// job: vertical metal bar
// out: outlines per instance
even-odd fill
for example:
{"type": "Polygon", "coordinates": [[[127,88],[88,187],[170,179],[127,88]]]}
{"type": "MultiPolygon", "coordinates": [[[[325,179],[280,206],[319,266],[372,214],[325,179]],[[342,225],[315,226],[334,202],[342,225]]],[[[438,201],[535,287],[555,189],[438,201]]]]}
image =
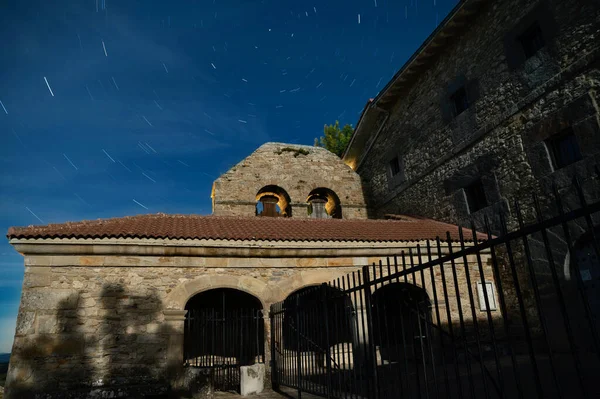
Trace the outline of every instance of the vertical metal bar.
{"type": "MultiPolygon", "coordinates": [[[[508,258],[516,294],[525,334],[529,355],[530,361],[532,365],[534,373],[534,379],[537,393],[540,397],[544,397],[542,386],[539,374],[539,370],[536,358],[534,352],[528,320],[523,297],[519,281],[510,240],[506,240],[506,246],[508,258]]],[[[506,221],[501,213],[500,217],[502,233],[505,237],[507,234],[507,230],[506,221]]],[[[487,298],[487,292],[483,295],[487,298]]]]}
{"type": "MultiPolygon", "coordinates": [[[[560,399],[563,397],[558,380],[554,356],[549,339],[547,324],[541,308],[541,299],[538,285],[533,267],[533,263],[528,240],[526,235],[523,235],[523,243],[527,266],[534,294],[538,318],[542,327],[542,331],[547,349],[550,362],[550,367],[555,390],[560,399]]],[[[515,210],[520,231],[524,228],[523,216],[518,202],[519,201],[515,201],[515,210]]]]}
{"type": "MultiPolygon", "coordinates": [[[[354,353],[354,347],[353,350],[353,364],[355,372],[358,375],[357,380],[357,390],[354,395],[360,396],[364,396],[364,375],[362,365],[357,363],[357,360],[363,361],[362,358],[357,357],[364,352],[361,348],[362,348],[359,318],[362,323],[362,297],[360,293],[361,286],[360,281],[360,273],[359,275],[358,286],[355,272],[352,272],[353,295],[355,310],[355,317],[354,324],[356,332],[356,342],[354,343],[358,353],[354,353]],[[356,295],[359,295],[361,304],[359,307],[359,300],[356,295]]],[[[364,334],[364,328],[363,331],[363,336],[364,334]]]]}
{"type": "MultiPolygon", "coordinates": [[[[402,353],[400,353],[397,337],[395,343],[395,352],[397,361],[403,360],[404,370],[403,374],[399,365],[398,367],[398,378],[400,382],[399,392],[408,391],[410,384],[408,378],[408,360],[406,354],[406,345],[405,332],[402,319],[402,308],[399,309],[400,315],[400,336],[402,343],[402,353]]],[[[398,263],[397,258],[398,257],[394,256],[394,266],[395,274],[397,275],[396,280],[396,284],[398,285],[398,289],[401,289],[400,277],[398,273],[398,263]]],[[[393,331],[396,332],[397,331],[396,320],[396,316],[392,319],[393,321],[393,331]]],[[[404,257],[404,253],[402,250],[401,256],[404,257]]]]}
{"type": "MultiPolygon", "coordinates": [[[[406,382],[406,391],[410,392],[411,382],[409,378],[409,372],[407,350],[407,342],[406,333],[408,332],[404,323],[404,314],[403,305],[399,308],[400,314],[399,321],[400,319],[400,327],[403,350],[402,354],[404,366],[404,378],[406,382]]],[[[403,251],[401,252],[402,262],[402,271],[404,275],[404,284],[407,284],[406,269],[405,252],[403,251]]],[[[400,275],[397,278],[397,283],[400,284],[400,275]]],[[[397,261],[395,267],[397,268],[397,261]]]]}
{"type": "MultiPolygon", "coordinates": [[[[419,367],[417,363],[417,354],[415,346],[415,335],[414,326],[411,319],[410,315],[413,310],[409,308],[414,305],[413,304],[414,301],[409,291],[409,303],[408,307],[409,309],[408,328],[410,334],[409,339],[411,339],[413,356],[415,363],[415,369],[417,388],[418,397],[421,398],[422,394],[421,389],[421,380],[419,371],[419,367]]],[[[412,278],[412,284],[416,287],[416,278],[414,268],[414,257],[411,246],[409,248],[410,266],[412,278]]],[[[426,370],[424,370],[425,384],[425,392],[426,398],[429,398],[429,391],[427,385],[427,377],[426,370]]],[[[417,318],[418,323],[420,328],[420,321],[418,317],[417,318]]],[[[417,314],[418,316],[418,308],[417,310],[417,314]]]]}
{"type": "Polygon", "coordinates": [[[349,378],[351,374],[350,351],[349,345],[352,344],[347,342],[348,335],[352,336],[351,331],[349,331],[349,320],[351,319],[351,315],[348,309],[347,304],[347,299],[349,299],[346,293],[346,282],[345,277],[341,277],[341,302],[343,306],[344,310],[343,319],[342,318],[343,326],[342,326],[345,339],[343,352],[344,360],[344,368],[343,372],[345,377],[349,380],[349,384],[347,386],[347,391],[351,398],[352,397],[353,387],[356,378],[349,378]],[[348,368],[346,370],[346,359],[348,368]]]}
{"type": "Polygon", "coordinates": [[[338,373],[343,384],[341,384],[344,397],[345,399],[348,394],[347,386],[345,376],[346,378],[345,367],[345,349],[344,345],[345,331],[344,323],[346,314],[344,305],[343,298],[342,290],[340,284],[340,280],[338,277],[337,282],[337,286],[338,292],[337,292],[340,310],[338,325],[339,330],[338,332],[338,336],[341,337],[341,342],[337,344],[338,359],[341,358],[341,362],[337,362],[340,367],[338,373]]]}
{"type": "MultiPolygon", "coordinates": [[[[490,308],[489,300],[487,292],[485,274],[481,257],[481,250],[476,250],[476,258],[480,280],[484,294],[484,303],[486,307],[486,316],[493,350],[496,369],[496,373],[498,376],[498,384],[497,388],[502,398],[504,394],[504,389],[503,374],[501,368],[502,367],[500,361],[495,330],[491,313],[490,308]]],[[[473,236],[473,245],[477,245],[477,233],[473,221],[471,224],[471,228],[473,236]]],[[[494,274],[496,281],[499,277],[499,275],[494,274]]],[[[460,233],[462,237],[462,228],[460,233]]]]}
{"type": "Polygon", "coordinates": [[[295,296],[295,315],[296,337],[296,363],[297,385],[298,399],[301,399],[302,393],[302,382],[301,361],[301,356],[300,337],[299,318],[300,306],[299,298],[300,300],[298,293],[295,296]]]}
{"type": "MultiPolygon", "coordinates": [[[[423,317],[426,334],[426,339],[425,344],[429,346],[430,357],[432,362],[431,366],[434,389],[437,398],[439,398],[439,390],[437,378],[437,374],[436,370],[434,353],[432,345],[432,340],[430,336],[429,322],[429,309],[427,309],[423,317]]],[[[425,359],[425,350],[423,347],[423,335],[420,330],[420,340],[422,349],[423,363],[424,370],[427,370],[425,359]]],[[[421,247],[418,243],[417,245],[417,251],[419,266],[423,265],[421,247]]],[[[424,271],[422,267],[421,268],[421,282],[423,290],[427,289],[426,288],[424,271]]],[[[419,305],[417,309],[419,320],[421,317],[421,308],[419,305]]],[[[435,281],[431,280],[432,286],[434,286],[434,282],[435,281]]],[[[419,321],[419,325],[421,329],[421,324],[419,321]]],[[[429,385],[427,381],[426,379],[426,385],[429,385]]]]}
{"type": "MultiPolygon", "coordinates": [[[[389,354],[390,346],[390,330],[388,324],[388,314],[386,301],[384,300],[374,305],[377,307],[383,304],[383,311],[377,311],[378,326],[378,330],[380,330],[380,346],[381,366],[383,371],[386,368],[391,369],[391,362],[388,362],[387,368],[384,362],[384,348],[389,354]],[[385,331],[381,331],[382,328],[385,331]]],[[[383,289],[384,285],[383,278],[383,264],[381,258],[379,261],[379,274],[380,280],[379,287],[375,283],[375,292],[380,289],[383,289]]],[[[380,380],[379,383],[386,383],[385,391],[380,389],[380,395],[385,397],[389,391],[389,386],[393,384],[393,380],[387,379],[380,380]]],[[[389,258],[386,258],[388,269],[389,272],[389,258]]]]}
{"type": "MultiPolygon", "coordinates": [[[[458,362],[458,352],[456,348],[456,342],[450,308],[449,297],[447,287],[444,264],[441,262],[440,267],[441,278],[444,301],[446,309],[446,316],[448,328],[448,334],[451,341],[452,354],[455,372],[459,398],[463,397],[462,383],[460,375],[460,370],[458,362]]],[[[442,251],[440,238],[436,236],[436,245],[439,258],[442,256],[442,251]]]]}
{"type": "Polygon", "coordinates": [[[348,366],[352,368],[352,381],[354,382],[352,387],[351,396],[352,397],[357,394],[358,388],[358,377],[356,371],[355,357],[354,348],[354,330],[355,320],[354,313],[355,315],[354,306],[351,294],[353,286],[350,279],[350,274],[346,274],[347,287],[348,286],[346,293],[349,302],[348,317],[347,317],[349,332],[351,340],[349,349],[351,348],[352,352],[348,351],[348,359],[352,361],[351,365],[348,366]]]}
{"type": "Polygon", "coordinates": [[[370,275],[368,266],[364,266],[362,270],[364,285],[365,304],[368,329],[368,333],[367,338],[369,350],[372,383],[371,384],[371,391],[368,397],[370,399],[379,399],[377,371],[377,362],[374,344],[372,336],[373,332],[373,320],[372,315],[371,292],[370,275]]]}
{"type": "MultiPolygon", "coordinates": [[[[554,259],[550,245],[546,228],[543,228],[539,231],[541,232],[552,277],[554,286],[559,304],[559,309],[560,309],[571,350],[578,380],[580,388],[584,397],[589,397],[583,379],[583,369],[579,355],[578,347],[575,342],[572,329],[570,323],[570,319],[566,308],[565,301],[556,269],[554,259]]],[[[542,223],[544,219],[541,210],[538,198],[534,194],[534,202],[538,223],[542,223]]]]}
{"type": "MultiPolygon", "coordinates": [[[[429,269],[435,309],[435,312],[440,343],[440,354],[444,379],[446,397],[450,399],[450,384],[447,367],[445,356],[445,348],[443,336],[443,329],[441,323],[439,308],[439,304],[437,292],[437,285],[435,279],[435,275],[433,270],[433,266],[430,266],[429,269]]],[[[430,263],[432,260],[432,254],[430,240],[427,240],[426,244],[426,248],[428,260],[430,263]]],[[[438,258],[442,255],[438,253],[438,258]]],[[[432,349],[433,344],[429,345],[432,349]]]]}
{"type": "MultiPolygon", "coordinates": [[[[372,310],[377,310],[371,313],[373,319],[373,323],[374,327],[372,332],[373,340],[373,345],[375,352],[374,363],[376,368],[378,365],[377,349],[379,346],[379,355],[381,358],[381,351],[383,344],[383,335],[381,319],[381,310],[378,302],[374,301],[372,294],[376,292],[378,288],[377,283],[378,276],[377,275],[377,268],[375,263],[373,263],[372,268],[373,274],[371,282],[373,289],[371,295],[371,304],[372,310]]],[[[378,374],[376,380],[378,396],[382,396],[381,387],[381,382],[378,374]]],[[[382,394],[385,396],[385,393],[382,394]]],[[[383,367],[383,361],[382,364],[383,367]]]]}
{"type": "Polygon", "coordinates": [[[271,305],[269,314],[271,337],[270,345],[271,351],[271,374],[272,390],[279,390],[278,379],[277,358],[275,350],[276,333],[275,326],[274,305],[271,305]]]}
{"type": "MultiPolygon", "coordinates": [[[[333,350],[333,356],[335,364],[335,369],[337,378],[337,386],[343,393],[343,385],[342,374],[340,368],[341,363],[340,361],[339,344],[338,340],[340,335],[339,320],[339,313],[337,297],[339,290],[334,279],[333,284],[334,289],[331,294],[335,296],[332,301],[333,305],[333,325],[334,333],[333,335],[335,338],[332,343],[335,347],[333,350]]],[[[328,355],[330,354],[332,349],[327,347],[328,355]]]]}
{"type": "Polygon", "coordinates": [[[456,296],[460,327],[465,358],[465,363],[467,370],[470,392],[472,398],[476,398],[475,394],[473,377],[471,365],[471,360],[469,356],[469,350],[467,341],[467,337],[463,313],[459,284],[457,276],[455,260],[456,256],[453,254],[452,243],[452,239],[449,232],[447,232],[447,242],[450,259],[452,273],[456,296]]]}
{"type": "Polygon", "coordinates": [[[366,381],[366,389],[365,396],[369,398],[372,382],[369,374],[370,366],[370,348],[368,342],[368,336],[369,332],[367,331],[366,314],[366,305],[364,299],[364,295],[365,286],[362,280],[362,273],[364,273],[364,267],[362,272],[357,272],[359,286],[361,288],[359,292],[360,307],[363,311],[361,313],[361,325],[363,333],[362,354],[361,376],[364,381],[366,381]]]}
{"type": "MultiPolygon", "coordinates": [[[[503,322],[504,334],[508,339],[510,346],[510,354],[513,373],[519,398],[523,398],[523,394],[519,377],[518,368],[515,355],[514,340],[509,330],[509,322],[504,293],[503,284],[499,270],[498,261],[495,252],[495,246],[491,244],[490,249],[492,263],[492,267],[497,287],[498,285],[498,294],[500,301],[500,306],[503,322]]],[[[492,239],[491,231],[488,219],[486,216],[485,221],[486,232],[488,237],[488,241],[492,239]]],[[[484,295],[484,301],[486,301],[486,306],[489,306],[487,295],[484,295]]],[[[505,395],[506,393],[503,386],[500,387],[505,395]]]]}
{"type": "MultiPolygon", "coordinates": [[[[471,308],[471,316],[473,320],[473,325],[479,357],[479,361],[481,376],[485,397],[489,399],[489,392],[486,375],[486,370],[484,365],[478,320],[476,312],[469,267],[468,260],[465,249],[463,230],[462,226],[459,226],[459,238],[463,261],[470,308],[471,308]]],[[[484,295],[486,299],[487,302],[487,295],[484,295]]],[[[479,256],[479,252],[477,252],[477,256],[479,256]]],[[[465,356],[469,356],[468,352],[465,356]]],[[[472,244],[475,245],[476,241],[472,244]]],[[[484,291],[485,289],[485,283],[484,285],[484,291]]]]}

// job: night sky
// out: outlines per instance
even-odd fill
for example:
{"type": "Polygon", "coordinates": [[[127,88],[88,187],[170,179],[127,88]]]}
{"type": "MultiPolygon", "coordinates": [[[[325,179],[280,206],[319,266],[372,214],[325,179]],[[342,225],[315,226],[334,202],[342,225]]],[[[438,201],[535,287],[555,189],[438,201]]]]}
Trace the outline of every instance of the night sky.
{"type": "MultiPolygon", "coordinates": [[[[455,5],[457,0],[329,0],[325,1],[253,0],[46,0],[1,0],[0,11],[0,229],[4,234],[10,226],[52,223],[150,213],[211,214],[210,192],[213,180],[268,140],[311,145],[327,123],[355,124],[367,100],[375,96],[455,5]]],[[[10,352],[23,275],[23,258],[3,239],[0,243],[0,352],[10,352]]]]}

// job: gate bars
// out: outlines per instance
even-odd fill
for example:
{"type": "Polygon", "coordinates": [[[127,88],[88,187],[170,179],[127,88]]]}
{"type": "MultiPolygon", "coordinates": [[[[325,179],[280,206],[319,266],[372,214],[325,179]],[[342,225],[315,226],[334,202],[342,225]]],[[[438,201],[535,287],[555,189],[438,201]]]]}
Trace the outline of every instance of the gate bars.
{"type": "Polygon", "coordinates": [[[264,340],[263,336],[264,324],[262,310],[248,308],[233,309],[233,310],[209,308],[188,309],[185,324],[186,344],[184,348],[184,360],[186,366],[213,369],[212,380],[215,389],[223,391],[235,390],[240,391],[240,366],[264,363],[264,340]]]}
{"type": "Polygon", "coordinates": [[[579,181],[575,180],[573,188],[566,194],[576,198],[577,204],[568,210],[555,187],[553,196],[542,205],[537,197],[525,212],[515,202],[511,232],[502,214],[494,223],[499,234],[493,235],[487,217],[482,235],[473,226],[467,231],[460,227],[457,240],[450,235],[420,244],[320,286],[306,288],[271,306],[270,313],[271,332],[272,382],[275,390],[282,386],[297,389],[299,399],[304,392],[327,398],[585,398],[600,397],[600,385],[597,381],[600,370],[600,246],[598,225],[600,201],[588,204],[579,181]],[[525,213],[534,222],[525,225],[525,213]]]}

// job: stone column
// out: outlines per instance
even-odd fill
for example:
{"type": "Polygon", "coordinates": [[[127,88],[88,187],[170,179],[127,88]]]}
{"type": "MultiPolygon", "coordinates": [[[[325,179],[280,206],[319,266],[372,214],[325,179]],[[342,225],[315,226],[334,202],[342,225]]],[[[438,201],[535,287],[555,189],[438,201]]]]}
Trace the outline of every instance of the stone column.
{"type": "Polygon", "coordinates": [[[177,376],[183,368],[184,354],[184,337],[185,317],[187,313],[187,310],[163,310],[164,322],[169,333],[167,352],[167,361],[168,369],[173,377],[177,376]]]}

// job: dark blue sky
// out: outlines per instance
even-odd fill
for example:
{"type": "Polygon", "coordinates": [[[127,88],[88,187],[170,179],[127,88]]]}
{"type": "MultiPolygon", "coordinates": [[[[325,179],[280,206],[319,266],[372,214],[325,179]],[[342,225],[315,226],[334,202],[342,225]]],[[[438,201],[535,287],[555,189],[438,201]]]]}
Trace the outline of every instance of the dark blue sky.
{"type": "MultiPolygon", "coordinates": [[[[443,18],[456,4],[458,0],[331,0],[327,1],[251,0],[45,0],[5,0],[0,3],[0,166],[0,231],[6,232],[9,226],[60,222],[159,212],[209,214],[211,210],[210,192],[213,180],[266,141],[277,141],[311,145],[326,123],[356,123],[366,101],[377,94],[443,18]]],[[[23,260],[4,239],[0,243],[0,352],[10,351],[23,274],[23,260]]]]}

